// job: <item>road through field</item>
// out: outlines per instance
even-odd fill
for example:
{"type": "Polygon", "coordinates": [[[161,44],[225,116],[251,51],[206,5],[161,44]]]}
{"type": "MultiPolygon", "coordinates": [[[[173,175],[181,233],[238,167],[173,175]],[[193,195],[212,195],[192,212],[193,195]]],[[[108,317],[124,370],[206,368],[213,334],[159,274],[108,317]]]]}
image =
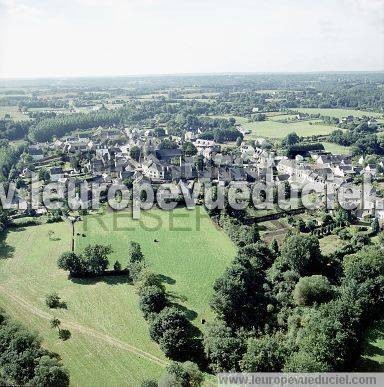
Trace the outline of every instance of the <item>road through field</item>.
{"type": "MultiPolygon", "coordinates": [[[[114,347],[128,351],[138,356],[146,359],[163,367],[164,367],[168,364],[161,359],[153,355],[138,348],[128,344],[120,340],[108,335],[86,326],[70,321],[62,320],[63,326],[73,330],[100,340],[104,341],[114,347]]],[[[14,294],[1,284],[0,287],[0,291],[19,305],[33,314],[39,317],[48,320],[52,320],[53,316],[46,312],[32,305],[26,300],[14,294]]]]}

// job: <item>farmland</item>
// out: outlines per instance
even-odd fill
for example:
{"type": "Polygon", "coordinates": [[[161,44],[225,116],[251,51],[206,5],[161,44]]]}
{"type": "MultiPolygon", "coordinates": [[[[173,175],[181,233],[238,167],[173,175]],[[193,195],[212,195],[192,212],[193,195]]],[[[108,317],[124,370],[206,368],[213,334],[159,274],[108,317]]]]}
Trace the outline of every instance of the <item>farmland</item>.
{"type": "Polygon", "coordinates": [[[350,148],[346,146],[344,146],[329,142],[322,142],[323,145],[325,150],[334,154],[350,154],[350,148]]]}
{"type": "Polygon", "coordinates": [[[370,117],[383,118],[383,113],[365,111],[349,109],[337,109],[315,108],[295,108],[297,111],[308,114],[320,114],[324,116],[327,116],[339,118],[345,117],[350,115],[356,117],[368,116],[370,117]]]}
{"type": "MultiPolygon", "coordinates": [[[[10,315],[40,333],[47,348],[60,354],[71,375],[73,385],[89,386],[116,385],[137,385],[145,378],[159,378],[167,361],[158,347],[149,337],[147,325],[138,306],[138,297],[134,287],[121,277],[108,277],[104,280],[69,280],[66,273],[57,268],[56,261],[60,253],[70,249],[70,229],[68,223],[55,223],[10,230],[0,251],[3,258],[0,262],[0,306],[7,310],[10,315]],[[52,311],[45,306],[44,296],[55,290],[68,305],[68,309],[52,311]],[[64,343],[57,338],[57,333],[49,327],[49,320],[54,316],[62,320],[62,325],[71,331],[72,337],[64,343]],[[53,231],[53,237],[49,238],[49,231],[53,231]]],[[[118,258],[122,263],[126,262],[128,242],[132,240],[139,241],[152,270],[162,275],[174,302],[183,305],[193,323],[200,327],[201,316],[209,317],[208,303],[214,279],[218,277],[233,258],[234,248],[226,235],[216,229],[207,216],[196,222],[195,211],[176,210],[172,216],[167,212],[152,212],[144,215],[141,222],[132,220],[129,216],[116,217],[111,213],[96,217],[88,216],[85,221],[76,224],[76,231],[80,233],[76,240],[76,249],[80,250],[89,243],[111,243],[115,251],[111,256],[111,262],[118,258]],[[182,231],[180,227],[191,228],[189,232],[182,231]]]]}
{"type": "Polygon", "coordinates": [[[17,106],[0,106],[0,119],[4,118],[6,116],[5,115],[9,114],[11,119],[12,119],[16,121],[27,120],[28,118],[28,116],[20,112],[19,111],[17,106]]]}
{"type": "Polygon", "coordinates": [[[314,120],[306,121],[284,122],[279,122],[276,120],[282,120],[284,116],[280,115],[281,116],[272,117],[264,121],[258,122],[249,122],[248,119],[241,117],[235,117],[237,122],[247,129],[251,130],[251,134],[247,135],[248,138],[253,139],[258,137],[277,138],[283,138],[290,133],[295,132],[300,136],[307,137],[317,135],[327,135],[337,128],[335,127],[317,123],[318,121],[314,120]]]}

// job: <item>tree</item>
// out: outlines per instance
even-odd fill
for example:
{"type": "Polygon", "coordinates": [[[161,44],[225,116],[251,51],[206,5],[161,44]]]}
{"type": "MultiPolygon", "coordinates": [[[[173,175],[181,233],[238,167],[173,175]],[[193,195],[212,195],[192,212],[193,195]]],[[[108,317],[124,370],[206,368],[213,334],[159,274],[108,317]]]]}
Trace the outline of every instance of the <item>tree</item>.
{"type": "Polygon", "coordinates": [[[59,257],[58,262],[58,266],[59,268],[64,270],[69,271],[71,276],[75,276],[83,274],[86,272],[86,268],[82,256],[78,255],[73,252],[65,252],[59,257]]]}
{"type": "Polygon", "coordinates": [[[177,329],[173,329],[165,330],[162,336],[159,341],[160,348],[166,356],[172,359],[179,360],[184,360],[188,359],[191,355],[191,351],[192,341],[189,334],[186,330],[175,328],[177,329]]]}
{"type": "Polygon", "coordinates": [[[119,261],[115,261],[114,266],[113,265],[114,271],[116,271],[117,272],[122,270],[122,267],[119,261]]]}
{"type": "Polygon", "coordinates": [[[167,330],[173,330],[180,329],[188,332],[190,328],[190,324],[186,317],[184,313],[174,307],[167,307],[160,312],[155,318],[152,323],[150,327],[150,336],[154,341],[158,342],[167,330]]]}
{"type": "Polygon", "coordinates": [[[166,133],[165,132],[164,128],[158,127],[154,129],[154,132],[155,136],[160,137],[164,137],[166,133]]]}
{"type": "Polygon", "coordinates": [[[152,339],[159,343],[160,347],[168,357],[179,360],[184,359],[191,353],[192,339],[192,332],[191,325],[184,313],[174,307],[166,307],[154,318],[150,326],[150,335],[152,339]]]}
{"type": "Polygon", "coordinates": [[[139,279],[140,281],[139,291],[144,288],[147,287],[154,286],[158,288],[163,292],[165,293],[165,287],[162,280],[161,276],[152,272],[147,269],[145,269],[141,271],[139,279]]]}
{"type": "Polygon", "coordinates": [[[69,372],[59,363],[57,359],[50,357],[45,355],[40,358],[37,365],[35,369],[35,375],[31,382],[32,386],[61,387],[65,387],[69,385],[70,378],[69,377],[69,372]]]}
{"type": "Polygon", "coordinates": [[[61,324],[61,321],[59,319],[55,318],[53,318],[50,323],[51,327],[54,328],[59,328],[61,324]]]}
{"type": "Polygon", "coordinates": [[[138,161],[140,160],[141,153],[141,149],[137,146],[133,146],[130,150],[130,157],[135,160],[138,161]]]}
{"type": "Polygon", "coordinates": [[[273,253],[275,257],[277,257],[279,253],[279,246],[277,240],[274,238],[270,244],[270,249],[272,253],[273,253]]]}
{"type": "Polygon", "coordinates": [[[347,288],[353,285],[357,288],[354,292],[358,295],[350,298],[359,299],[367,321],[376,316],[380,315],[384,309],[384,258],[381,250],[373,248],[366,248],[357,254],[345,257],[343,264],[344,272],[344,276],[342,284],[347,288]]]}
{"type": "Polygon", "coordinates": [[[309,306],[315,303],[321,304],[319,303],[327,302],[331,299],[334,294],[333,290],[329,281],[327,278],[321,275],[314,275],[307,277],[302,277],[296,285],[294,290],[293,295],[294,302],[298,305],[305,306],[309,306]]]}
{"type": "Polygon", "coordinates": [[[284,371],[307,372],[339,371],[351,369],[356,361],[356,353],[358,353],[359,343],[359,323],[362,311],[357,300],[341,298],[320,305],[318,308],[310,308],[305,317],[306,322],[297,335],[298,351],[292,354],[291,358],[287,362],[284,371]]]}
{"type": "Polygon", "coordinates": [[[379,222],[377,218],[374,218],[372,221],[371,226],[371,230],[373,235],[374,235],[378,234],[380,230],[380,226],[379,222]]]}
{"type": "Polygon", "coordinates": [[[287,264],[289,268],[295,270],[301,275],[306,275],[314,273],[319,270],[321,266],[322,258],[318,239],[312,235],[304,235],[300,234],[290,236],[286,239],[282,247],[281,254],[281,259],[287,264]]]}
{"type": "Polygon", "coordinates": [[[66,306],[65,302],[61,301],[61,299],[56,292],[54,292],[52,293],[47,295],[46,298],[46,305],[50,308],[65,308],[66,306]]]}
{"type": "Polygon", "coordinates": [[[205,332],[203,342],[205,354],[210,363],[210,367],[214,373],[225,372],[232,372],[239,371],[239,362],[245,349],[244,340],[236,336],[233,332],[231,328],[226,325],[223,321],[218,320],[213,323],[208,325],[205,332]]]}
{"type": "Polygon", "coordinates": [[[129,262],[133,263],[136,262],[140,262],[144,260],[144,256],[141,250],[141,247],[139,243],[132,241],[131,241],[129,249],[129,262]]]}
{"type": "Polygon", "coordinates": [[[69,330],[65,329],[59,329],[59,338],[63,341],[64,341],[68,340],[71,336],[71,334],[69,330]]]}
{"type": "Polygon", "coordinates": [[[148,379],[144,380],[141,384],[141,387],[158,387],[158,382],[156,380],[152,379],[148,379]]]}
{"type": "Polygon", "coordinates": [[[167,303],[167,299],[165,294],[163,290],[156,286],[146,286],[140,290],[140,307],[143,313],[146,318],[152,313],[159,313],[163,309],[164,309],[167,303]]]}
{"type": "Polygon", "coordinates": [[[300,139],[298,135],[294,132],[290,133],[282,140],[282,142],[283,147],[289,147],[293,145],[298,143],[300,139]]]}
{"type": "Polygon", "coordinates": [[[197,149],[194,145],[193,143],[189,142],[185,142],[182,147],[182,152],[185,157],[189,157],[193,156],[197,154],[197,149]]]}
{"type": "Polygon", "coordinates": [[[247,350],[241,362],[241,368],[242,372],[277,372],[281,371],[286,360],[289,355],[289,348],[284,339],[283,335],[279,334],[273,335],[266,335],[260,338],[250,338],[247,344],[247,350]]]}
{"type": "Polygon", "coordinates": [[[197,387],[201,386],[204,380],[204,376],[195,363],[188,361],[187,362],[181,363],[174,362],[167,366],[165,374],[162,377],[159,382],[159,387],[197,387]]]}
{"type": "Polygon", "coordinates": [[[334,223],[334,220],[330,214],[326,213],[325,213],[321,220],[323,226],[330,225],[334,223]]]}
{"type": "Polygon", "coordinates": [[[241,262],[235,262],[226,270],[224,274],[215,281],[214,286],[214,293],[210,304],[213,310],[217,313],[218,317],[224,320],[230,327],[259,327],[263,325],[267,315],[267,310],[268,298],[265,292],[265,284],[266,280],[264,272],[258,263],[254,266],[251,260],[243,258],[241,262]]]}
{"type": "Polygon", "coordinates": [[[84,257],[84,261],[86,265],[86,269],[87,273],[96,276],[101,274],[108,268],[109,262],[107,255],[113,251],[110,245],[104,245],[96,244],[94,245],[89,245],[83,250],[82,255],[84,257]]]}

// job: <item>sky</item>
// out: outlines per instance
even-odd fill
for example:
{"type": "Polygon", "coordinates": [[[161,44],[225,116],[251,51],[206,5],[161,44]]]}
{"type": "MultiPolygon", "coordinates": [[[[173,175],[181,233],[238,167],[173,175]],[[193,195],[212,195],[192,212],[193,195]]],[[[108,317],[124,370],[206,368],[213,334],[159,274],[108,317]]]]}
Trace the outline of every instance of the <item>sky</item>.
{"type": "Polygon", "coordinates": [[[269,72],[360,71],[384,71],[384,0],[142,0],[0,0],[0,77],[60,77],[198,73],[269,72]]]}

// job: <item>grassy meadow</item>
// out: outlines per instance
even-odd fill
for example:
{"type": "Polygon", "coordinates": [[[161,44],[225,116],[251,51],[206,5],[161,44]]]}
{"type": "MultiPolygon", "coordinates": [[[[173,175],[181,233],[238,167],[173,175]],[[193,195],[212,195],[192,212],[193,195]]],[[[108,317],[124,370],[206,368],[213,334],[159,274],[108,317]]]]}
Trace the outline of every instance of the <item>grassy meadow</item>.
{"type": "Polygon", "coordinates": [[[323,145],[325,150],[334,154],[339,154],[344,155],[350,154],[350,147],[346,146],[344,146],[329,142],[322,142],[323,145]]]}
{"type": "Polygon", "coordinates": [[[368,116],[372,117],[381,118],[383,117],[384,113],[372,112],[359,110],[349,109],[337,109],[317,108],[297,108],[293,109],[302,113],[313,114],[320,114],[324,116],[334,117],[339,118],[345,117],[350,115],[356,117],[368,116]]]}
{"type": "Polygon", "coordinates": [[[30,118],[26,115],[25,115],[18,110],[18,106],[0,106],[0,119],[6,118],[4,117],[6,116],[4,115],[9,114],[11,119],[15,120],[16,121],[27,120],[30,118]]]}
{"type": "MultiPolygon", "coordinates": [[[[237,122],[247,129],[251,130],[250,134],[246,135],[246,138],[250,139],[254,139],[258,137],[263,137],[280,139],[286,137],[289,133],[296,132],[299,136],[306,137],[316,135],[328,135],[337,128],[336,127],[322,124],[318,124],[316,120],[287,122],[278,122],[283,119],[284,115],[280,115],[271,117],[264,121],[254,122],[249,122],[247,118],[235,116],[237,122]]],[[[287,120],[291,116],[287,115],[287,120]]]]}
{"type": "MultiPolygon", "coordinates": [[[[65,222],[9,230],[0,252],[0,304],[12,317],[40,333],[45,347],[60,354],[71,375],[71,384],[75,386],[103,386],[107,385],[138,386],[144,378],[159,378],[165,367],[167,360],[158,347],[149,337],[148,326],[141,313],[135,288],[122,277],[108,277],[98,280],[69,280],[65,272],[57,268],[56,263],[59,254],[70,249],[71,227],[65,222]],[[50,310],[45,304],[45,295],[55,290],[68,305],[68,309],[50,310]],[[72,337],[64,342],[58,339],[57,332],[48,325],[53,316],[59,318],[63,326],[71,331],[72,337]],[[49,238],[49,231],[54,231],[53,237],[49,238]]],[[[224,270],[234,256],[234,248],[225,234],[217,229],[206,216],[196,223],[195,212],[177,208],[171,217],[169,212],[152,211],[143,216],[141,221],[134,221],[121,213],[116,218],[112,212],[97,217],[90,215],[76,225],[76,250],[80,250],[90,243],[112,244],[114,252],[111,256],[111,262],[118,258],[125,265],[127,258],[129,240],[140,241],[144,253],[154,271],[164,276],[167,288],[175,303],[182,304],[195,325],[201,328],[201,317],[211,317],[208,306],[213,282],[224,270]],[[180,230],[189,227],[191,231],[180,230]],[[135,229],[130,232],[123,228],[135,229]]]]}

